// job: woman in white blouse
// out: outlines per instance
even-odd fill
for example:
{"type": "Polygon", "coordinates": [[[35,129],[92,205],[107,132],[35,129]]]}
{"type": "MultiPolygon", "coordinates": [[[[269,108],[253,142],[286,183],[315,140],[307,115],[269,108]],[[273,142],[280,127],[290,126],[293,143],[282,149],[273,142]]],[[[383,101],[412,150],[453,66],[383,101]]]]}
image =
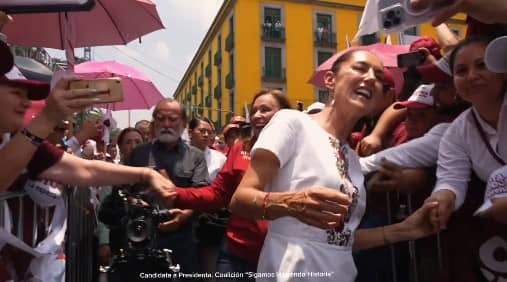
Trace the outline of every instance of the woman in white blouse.
{"type": "Polygon", "coordinates": [[[320,113],[309,115],[293,110],[280,110],[271,120],[262,131],[251,153],[251,164],[231,201],[231,211],[247,218],[259,218],[271,220],[259,261],[257,280],[284,281],[355,281],[356,270],[352,257],[352,248],[367,248],[394,242],[418,238],[435,232],[437,228],[428,221],[429,210],[436,207],[436,203],[428,203],[401,224],[355,231],[364,212],[366,195],[363,185],[364,180],[357,156],[346,142],[355,123],[362,117],[368,115],[383,96],[383,67],[379,57],[365,50],[352,50],[339,57],[324,79],[333,100],[320,113]]]}
{"type": "Polygon", "coordinates": [[[434,215],[442,228],[446,226],[452,212],[464,203],[472,170],[480,179],[486,183],[491,173],[504,165],[507,160],[507,108],[506,89],[507,85],[504,74],[494,73],[487,69],[484,60],[485,50],[490,40],[486,38],[473,38],[462,41],[452,52],[450,58],[450,65],[456,89],[462,99],[472,104],[472,108],[464,112],[451,124],[440,141],[437,172],[437,183],[430,199],[438,201],[439,205],[434,215]]]}

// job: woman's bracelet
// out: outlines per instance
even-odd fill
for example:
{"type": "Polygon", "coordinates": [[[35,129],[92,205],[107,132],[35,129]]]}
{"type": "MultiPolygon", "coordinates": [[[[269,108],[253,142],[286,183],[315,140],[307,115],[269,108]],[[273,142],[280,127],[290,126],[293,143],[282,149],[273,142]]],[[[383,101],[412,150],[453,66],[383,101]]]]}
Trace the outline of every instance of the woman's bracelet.
{"type": "Polygon", "coordinates": [[[25,139],[35,146],[37,147],[41,145],[44,141],[44,139],[36,135],[31,132],[26,128],[22,128],[24,129],[21,129],[20,134],[25,137],[25,139]]]}

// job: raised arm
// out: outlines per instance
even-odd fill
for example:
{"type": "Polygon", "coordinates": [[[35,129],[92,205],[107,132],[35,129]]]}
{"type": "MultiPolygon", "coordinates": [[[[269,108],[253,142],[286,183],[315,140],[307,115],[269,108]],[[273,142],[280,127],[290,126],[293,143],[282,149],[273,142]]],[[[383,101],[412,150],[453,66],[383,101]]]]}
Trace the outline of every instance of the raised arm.
{"type": "MultiPolygon", "coordinates": [[[[59,81],[49,96],[46,101],[46,105],[38,116],[34,118],[26,128],[28,132],[42,139],[46,138],[53,130],[57,123],[66,118],[73,113],[81,111],[96,102],[94,96],[100,93],[93,89],[69,90],[69,82],[77,78],[67,78],[59,81]]],[[[0,159],[6,164],[0,172],[0,191],[5,191],[23,171],[31,159],[37,148],[26,135],[22,133],[17,133],[0,151],[0,159]]]]}
{"type": "Polygon", "coordinates": [[[394,109],[393,104],[383,112],[378,121],[372,133],[359,142],[356,148],[358,154],[363,157],[368,156],[381,150],[382,150],[384,141],[387,137],[389,133],[393,131],[399,123],[403,121],[406,117],[406,110],[402,109],[394,109]]]}

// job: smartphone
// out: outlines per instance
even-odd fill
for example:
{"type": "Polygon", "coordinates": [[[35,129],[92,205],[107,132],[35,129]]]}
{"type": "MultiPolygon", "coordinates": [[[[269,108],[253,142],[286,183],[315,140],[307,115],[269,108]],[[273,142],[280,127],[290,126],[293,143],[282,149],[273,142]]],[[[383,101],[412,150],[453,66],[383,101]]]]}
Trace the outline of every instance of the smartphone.
{"type": "Polygon", "coordinates": [[[110,103],[123,101],[124,97],[123,92],[123,87],[122,83],[121,78],[117,77],[113,77],[109,78],[104,78],[92,80],[84,80],[72,81],[70,84],[70,89],[81,89],[90,88],[105,92],[104,94],[100,94],[95,97],[99,99],[96,104],[105,103],[110,103]]]}
{"type": "Polygon", "coordinates": [[[63,12],[66,11],[88,11],[92,9],[95,4],[95,0],[0,0],[0,10],[8,14],[29,13],[63,12]]]}
{"type": "Polygon", "coordinates": [[[378,11],[379,27],[385,34],[402,32],[409,28],[416,26],[419,24],[430,21],[437,15],[454,3],[456,0],[450,0],[443,3],[445,4],[438,3],[434,4],[430,4],[420,9],[415,10],[410,5],[410,0],[378,0],[378,11]]]}
{"type": "Polygon", "coordinates": [[[421,50],[418,51],[402,54],[397,55],[397,63],[398,67],[402,68],[415,67],[422,65],[425,61],[427,56],[426,52],[425,52],[421,50]]]}

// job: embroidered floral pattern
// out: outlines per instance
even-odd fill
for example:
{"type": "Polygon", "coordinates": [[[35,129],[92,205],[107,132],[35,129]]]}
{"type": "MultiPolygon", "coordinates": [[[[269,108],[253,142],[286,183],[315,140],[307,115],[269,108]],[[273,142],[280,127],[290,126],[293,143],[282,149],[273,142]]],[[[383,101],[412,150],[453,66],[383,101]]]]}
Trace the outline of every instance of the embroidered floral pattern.
{"type": "Polygon", "coordinates": [[[342,246],[348,245],[350,242],[351,230],[346,226],[357,205],[359,196],[359,192],[358,187],[354,186],[348,173],[349,163],[347,155],[348,151],[346,146],[340,143],[340,141],[334,138],[330,137],[329,138],[330,143],[334,150],[334,155],[336,159],[336,166],[340,177],[343,183],[340,186],[340,191],[348,195],[351,200],[351,204],[344,220],[345,226],[342,231],[338,228],[326,230],[328,244],[332,244],[342,246]]]}

